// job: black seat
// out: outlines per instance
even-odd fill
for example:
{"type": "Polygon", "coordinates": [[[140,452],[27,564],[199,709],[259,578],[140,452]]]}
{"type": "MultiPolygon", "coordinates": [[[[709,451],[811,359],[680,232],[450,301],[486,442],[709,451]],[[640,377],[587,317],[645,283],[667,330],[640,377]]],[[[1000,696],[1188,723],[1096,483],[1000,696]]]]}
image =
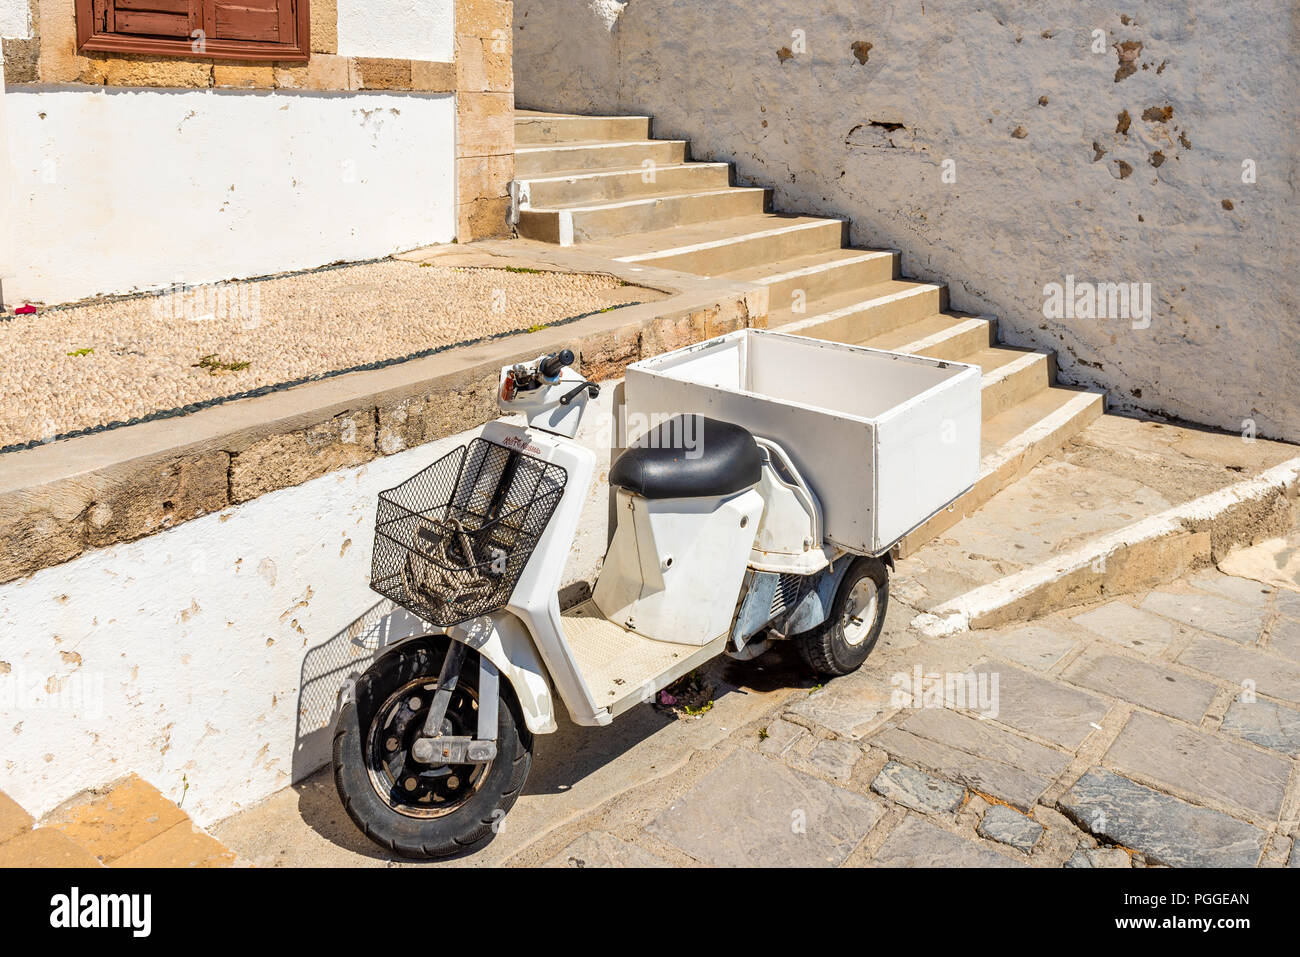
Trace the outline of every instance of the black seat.
{"type": "Polygon", "coordinates": [[[610,472],[610,484],[650,499],[722,496],[740,491],[758,483],[761,477],[762,455],[751,434],[741,426],[697,415],[678,415],[661,423],[619,457],[610,472]]]}

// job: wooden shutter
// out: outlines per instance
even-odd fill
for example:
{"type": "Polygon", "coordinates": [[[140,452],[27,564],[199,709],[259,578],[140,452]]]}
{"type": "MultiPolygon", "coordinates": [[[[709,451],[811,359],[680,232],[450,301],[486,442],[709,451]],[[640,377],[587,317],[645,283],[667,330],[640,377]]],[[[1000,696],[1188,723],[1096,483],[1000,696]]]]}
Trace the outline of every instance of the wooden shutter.
{"type": "Polygon", "coordinates": [[[108,0],[106,6],[109,19],[107,33],[176,38],[189,37],[191,32],[191,12],[192,0],[108,0]]]}
{"type": "Polygon", "coordinates": [[[308,0],[76,0],[78,50],[205,58],[300,61],[308,60],[310,35],[308,0]]]}
{"type": "Polygon", "coordinates": [[[292,42],[294,29],[294,0],[202,0],[208,36],[214,39],[265,42],[292,42]]]}

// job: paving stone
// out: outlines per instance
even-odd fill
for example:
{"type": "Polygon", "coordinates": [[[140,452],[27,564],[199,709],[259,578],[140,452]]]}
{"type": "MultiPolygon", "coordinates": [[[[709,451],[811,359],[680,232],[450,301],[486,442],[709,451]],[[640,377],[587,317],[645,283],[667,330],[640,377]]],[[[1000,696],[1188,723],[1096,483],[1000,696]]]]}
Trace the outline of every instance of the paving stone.
{"type": "Polygon", "coordinates": [[[1278,588],[1275,604],[1276,610],[1293,618],[1300,618],[1300,591],[1284,588],[1278,588]]]}
{"type": "Polygon", "coordinates": [[[976,719],[939,709],[917,711],[899,727],[882,732],[872,741],[900,761],[929,769],[944,777],[1023,809],[1028,810],[1069,763],[1068,756],[976,719]]]}
{"type": "Polygon", "coordinates": [[[737,750],[650,823],[647,830],[700,861],[715,866],[827,866],[841,863],[885,813],[876,799],[841,789],[747,750],[737,750]]]}
{"type": "Polygon", "coordinates": [[[102,867],[101,862],[87,850],[58,830],[43,827],[25,832],[0,845],[0,868],[27,868],[102,867]]]}
{"type": "Polygon", "coordinates": [[[847,741],[827,739],[818,743],[808,756],[808,761],[824,773],[837,780],[847,782],[850,778],[854,767],[862,756],[862,749],[856,744],[847,741]]]}
{"type": "Polygon", "coordinates": [[[1300,704],[1300,665],[1266,651],[1199,636],[1177,658],[1178,663],[1218,676],[1244,687],[1247,681],[1259,693],[1300,704]]]}
{"type": "Polygon", "coordinates": [[[1248,703],[1239,696],[1231,705],[1224,717],[1221,728],[1225,732],[1241,737],[1261,746],[1300,757],[1300,712],[1260,698],[1248,703]]]}
{"type": "Polygon", "coordinates": [[[33,818],[19,805],[4,793],[0,791],[0,844],[30,829],[33,824],[33,818]]]}
{"type": "Polygon", "coordinates": [[[997,657],[1035,670],[1047,671],[1080,643],[1050,625],[1032,624],[996,636],[988,640],[986,647],[997,657]]]}
{"type": "Polygon", "coordinates": [[[977,829],[980,835],[1015,847],[1026,852],[1030,851],[1044,832],[1043,826],[1025,815],[1004,805],[992,805],[986,812],[977,829]]]}
{"type": "Polygon", "coordinates": [[[1194,723],[1200,721],[1217,693],[1217,686],[1158,665],[1112,655],[1104,655],[1099,657],[1083,658],[1073,663],[1064,675],[1067,680],[1140,706],[1194,723]]]}
{"type": "Polygon", "coordinates": [[[1179,593],[1154,591],[1142,603],[1141,608],[1185,623],[1197,629],[1247,644],[1253,644],[1258,638],[1268,615],[1263,603],[1256,605],[1246,605],[1222,597],[1195,593],[1179,593]]]}
{"type": "Polygon", "coordinates": [[[1115,601],[1074,617],[1073,621],[1093,633],[1115,643],[1152,656],[1160,655],[1177,636],[1187,632],[1186,627],[1118,601],[1115,601]]]}
{"type": "Polygon", "coordinates": [[[1074,751],[1093,730],[1092,724],[1100,721],[1108,709],[1107,703],[1090,694],[996,661],[978,664],[973,671],[978,675],[989,675],[992,688],[992,675],[997,675],[996,713],[989,715],[1000,723],[1054,742],[1074,751]]]}
{"type": "Polygon", "coordinates": [[[1140,775],[1185,792],[1223,802],[1272,818],[1280,811],[1291,768],[1290,759],[1258,751],[1248,746],[1177,724],[1164,718],[1135,712],[1106,754],[1105,763],[1120,771],[1140,775]]]}
{"type": "Polygon", "coordinates": [[[1189,577],[1186,582],[1196,588],[1208,591],[1242,604],[1263,607],[1268,603],[1274,590],[1271,586],[1252,579],[1225,574],[1214,568],[1208,568],[1189,577]]]}
{"type": "Polygon", "coordinates": [[[872,790],[895,802],[922,813],[942,814],[951,813],[963,804],[965,789],[902,764],[891,761],[885,765],[871,785],[872,790]]]}
{"type": "Polygon", "coordinates": [[[1101,838],[1142,852],[1153,863],[1179,867],[1255,867],[1268,837],[1264,831],[1214,810],[1193,805],[1141,785],[1103,768],[1092,768],[1058,801],[1059,807],[1083,827],[1101,838]]]}
{"type": "Polygon", "coordinates": [[[111,790],[84,803],[67,806],[52,813],[48,819],[49,825],[59,830],[107,864],[189,818],[174,803],[133,773],[114,786],[111,790]]]}
{"type": "Polygon", "coordinates": [[[777,717],[766,726],[767,737],[760,740],[758,747],[764,753],[777,757],[784,755],[797,741],[808,733],[806,729],[777,717]]]}
{"type": "Polygon", "coordinates": [[[1268,650],[1286,657],[1294,661],[1300,661],[1300,620],[1286,616],[1278,616],[1270,629],[1270,636],[1268,644],[1268,650]]]}
{"type": "Polygon", "coordinates": [[[662,868],[670,866],[658,857],[607,832],[594,830],[578,838],[542,866],[550,868],[587,868],[642,867],[662,868]]]}
{"type": "Polygon", "coordinates": [[[925,819],[910,815],[896,827],[876,853],[872,864],[882,867],[1013,867],[1024,866],[1023,862],[1012,859],[948,831],[925,819]]]}
{"type": "Polygon", "coordinates": [[[1288,864],[1288,868],[1300,868],[1300,839],[1293,840],[1290,858],[1288,864]]]}
{"type": "Polygon", "coordinates": [[[194,826],[187,820],[168,829],[158,836],[125,853],[112,862],[112,867],[130,867],[153,868],[165,867],[210,868],[231,867],[235,862],[235,855],[217,840],[194,826]]]}
{"type": "Polygon", "coordinates": [[[1132,860],[1126,852],[1118,848],[1098,848],[1096,849],[1081,849],[1074,852],[1064,865],[1065,868],[1086,868],[1111,869],[1132,868],[1132,860]]]}
{"type": "Polygon", "coordinates": [[[891,689],[878,679],[868,680],[859,673],[834,680],[827,686],[806,696],[787,708],[787,712],[835,733],[838,737],[853,740],[861,738],[880,715],[891,709],[891,689]]]}

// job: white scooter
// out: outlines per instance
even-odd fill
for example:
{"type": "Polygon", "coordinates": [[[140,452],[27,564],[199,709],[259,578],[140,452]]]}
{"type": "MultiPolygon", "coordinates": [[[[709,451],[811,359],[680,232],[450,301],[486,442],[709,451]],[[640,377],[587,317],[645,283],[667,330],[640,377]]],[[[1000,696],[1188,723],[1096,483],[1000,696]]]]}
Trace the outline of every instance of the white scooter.
{"type": "Polygon", "coordinates": [[[617,502],[615,530],[590,600],[561,610],[557,593],[598,459],[573,437],[598,387],[570,368],[573,352],[565,350],[501,370],[499,406],[506,413],[525,413],[527,426],[493,422],[475,439],[380,497],[371,587],[434,625],[435,632],[398,643],[370,665],[343,706],[334,741],[333,764],[337,788],[350,817],[374,841],[407,857],[442,857],[484,845],[521,792],[531,764],[533,736],[555,730],[555,693],[577,725],[604,725],[717,655],[754,658],[774,639],[793,638],[813,671],[826,675],[845,675],[863,663],[881,633],[888,597],[889,553],[856,556],[824,540],[819,498],[779,443],[728,422],[689,413],[668,417],[625,451],[609,471],[617,502]]]}

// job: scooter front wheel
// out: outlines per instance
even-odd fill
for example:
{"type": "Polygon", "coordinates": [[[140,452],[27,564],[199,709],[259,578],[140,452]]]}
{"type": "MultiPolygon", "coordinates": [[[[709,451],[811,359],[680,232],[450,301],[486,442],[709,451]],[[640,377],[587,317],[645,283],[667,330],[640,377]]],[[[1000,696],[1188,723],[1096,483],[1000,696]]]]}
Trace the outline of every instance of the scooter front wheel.
{"type": "MultiPolygon", "coordinates": [[[[410,753],[414,742],[420,735],[437,687],[438,672],[447,644],[416,641],[400,646],[374,663],[357,681],[354,695],[342,707],[333,742],[333,771],[337,789],[348,815],[372,841],[401,855],[414,858],[440,858],[476,849],[491,841],[520,792],[530,771],[533,743],[509,683],[501,682],[496,756],[487,763],[434,765],[418,763],[410,753]]],[[[477,724],[477,668],[472,657],[466,664],[447,709],[443,732],[452,735],[473,734],[477,724]]]]}

